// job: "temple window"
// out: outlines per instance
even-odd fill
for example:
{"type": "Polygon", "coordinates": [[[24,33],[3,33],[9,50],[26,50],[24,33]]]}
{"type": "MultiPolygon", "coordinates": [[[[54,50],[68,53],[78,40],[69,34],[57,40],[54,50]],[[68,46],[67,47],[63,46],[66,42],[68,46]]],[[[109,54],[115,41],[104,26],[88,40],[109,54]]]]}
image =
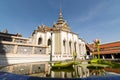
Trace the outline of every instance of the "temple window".
{"type": "Polygon", "coordinates": [[[48,49],[48,53],[52,52],[51,51],[51,39],[48,39],[47,44],[49,48],[48,49]]]}
{"type": "Polygon", "coordinates": [[[70,54],[72,54],[71,51],[71,41],[69,41],[69,50],[70,54]]]}
{"type": "Polygon", "coordinates": [[[51,44],[51,40],[49,38],[47,44],[49,47],[51,44]]]}
{"type": "Polygon", "coordinates": [[[74,42],[74,47],[76,53],[76,42],[74,42]]]}
{"type": "Polygon", "coordinates": [[[81,44],[79,44],[79,51],[81,54],[81,44]]]}
{"type": "Polygon", "coordinates": [[[66,53],[66,41],[64,39],[63,42],[64,53],[66,53]]]}
{"type": "Polygon", "coordinates": [[[38,45],[41,45],[42,44],[42,40],[41,36],[38,40],[38,45]]]}

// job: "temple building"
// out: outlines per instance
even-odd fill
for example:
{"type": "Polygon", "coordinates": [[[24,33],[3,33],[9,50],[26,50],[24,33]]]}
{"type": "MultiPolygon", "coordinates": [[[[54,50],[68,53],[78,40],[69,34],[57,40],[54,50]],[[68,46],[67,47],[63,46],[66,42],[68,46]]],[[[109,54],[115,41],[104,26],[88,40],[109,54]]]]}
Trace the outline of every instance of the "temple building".
{"type": "Polygon", "coordinates": [[[53,23],[53,27],[51,27],[44,25],[38,26],[38,28],[37,29],[33,31],[32,35],[28,38],[24,38],[20,33],[14,34],[9,33],[8,30],[4,30],[3,32],[0,32],[0,65],[6,64],[4,65],[11,64],[23,63],[30,62],[46,61],[50,61],[50,59],[53,61],[68,60],[72,60],[73,58],[73,53],[76,54],[76,58],[79,59],[85,59],[86,56],[89,52],[86,47],[86,43],[83,39],[79,37],[79,35],[71,31],[70,27],[66,21],[64,19],[62,14],[62,10],[60,10],[59,17],[58,16],[58,20],[54,25],[53,23]]]}
{"type": "Polygon", "coordinates": [[[34,31],[31,38],[32,43],[37,45],[48,46],[48,54],[51,54],[52,52],[53,60],[57,60],[72,59],[73,57],[73,53],[74,51],[77,55],[77,59],[85,59],[86,53],[86,44],[84,40],[79,37],[79,35],[73,32],[72,31],[70,28],[70,27],[66,21],[64,19],[62,14],[62,10],[60,10],[59,17],[58,16],[58,20],[55,24],[54,23],[52,28],[48,26],[44,25],[38,26],[39,27],[35,30],[34,31]]]}

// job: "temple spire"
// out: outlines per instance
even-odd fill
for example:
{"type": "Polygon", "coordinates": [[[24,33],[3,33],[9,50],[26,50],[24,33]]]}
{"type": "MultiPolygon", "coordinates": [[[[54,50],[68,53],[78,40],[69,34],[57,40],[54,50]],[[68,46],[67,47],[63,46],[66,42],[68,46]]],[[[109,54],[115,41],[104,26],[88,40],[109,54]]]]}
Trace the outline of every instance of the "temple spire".
{"type": "Polygon", "coordinates": [[[62,30],[71,32],[71,31],[68,25],[64,19],[63,18],[62,9],[60,5],[60,10],[58,20],[53,26],[54,28],[54,30],[62,30]]]}
{"type": "Polygon", "coordinates": [[[58,22],[62,23],[60,22],[64,22],[62,12],[62,8],[60,6],[60,11],[58,21],[58,22]]]}
{"type": "Polygon", "coordinates": [[[58,14],[62,17],[63,17],[62,14],[62,8],[60,6],[60,14],[58,14]]]}

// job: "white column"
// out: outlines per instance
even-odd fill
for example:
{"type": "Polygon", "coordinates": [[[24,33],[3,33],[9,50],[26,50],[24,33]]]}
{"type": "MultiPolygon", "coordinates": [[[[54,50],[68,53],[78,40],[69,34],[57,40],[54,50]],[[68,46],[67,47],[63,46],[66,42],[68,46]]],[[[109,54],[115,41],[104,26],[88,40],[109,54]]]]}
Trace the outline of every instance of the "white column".
{"type": "Polygon", "coordinates": [[[106,56],[102,55],[102,58],[105,59],[105,57],[106,56]]]}
{"type": "Polygon", "coordinates": [[[112,53],[111,55],[112,59],[114,59],[114,55],[112,53]]]}

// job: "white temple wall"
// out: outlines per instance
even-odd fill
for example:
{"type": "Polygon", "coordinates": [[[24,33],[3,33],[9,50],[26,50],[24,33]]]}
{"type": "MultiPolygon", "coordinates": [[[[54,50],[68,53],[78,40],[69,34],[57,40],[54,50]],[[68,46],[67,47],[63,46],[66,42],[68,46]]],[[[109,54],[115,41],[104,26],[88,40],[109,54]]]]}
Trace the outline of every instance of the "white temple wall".
{"type": "Polygon", "coordinates": [[[68,41],[72,41],[73,37],[72,39],[72,33],[68,33],[68,41]]]}
{"type": "Polygon", "coordinates": [[[46,39],[45,42],[47,46],[48,43],[48,39],[51,39],[51,33],[50,32],[46,32],[45,35],[46,35],[46,39]]]}
{"type": "Polygon", "coordinates": [[[75,35],[71,33],[65,32],[62,31],[61,35],[62,33],[62,53],[64,53],[63,41],[65,40],[66,44],[65,42],[66,47],[65,45],[66,51],[65,49],[66,54],[72,55],[70,53],[70,48],[69,43],[71,40],[71,47],[72,51],[71,49],[72,53],[74,50],[74,38],[76,38],[75,40],[77,41],[77,36],[75,36],[75,35]],[[73,35],[74,35],[74,36],[73,37],[73,35]]]}
{"type": "MultiPolygon", "coordinates": [[[[76,41],[76,52],[79,56],[80,52],[79,45],[79,40],[78,35],[70,33],[64,32],[60,33],[62,34],[62,50],[64,50],[63,44],[63,40],[67,41],[66,42],[66,53],[69,54],[70,54],[70,48],[69,43],[71,40],[71,50],[72,48],[71,52],[73,53],[74,50],[75,52],[75,46],[74,45],[76,41]]],[[[64,51],[61,52],[64,53],[64,51]]]]}
{"type": "Polygon", "coordinates": [[[45,34],[41,32],[38,32],[36,35],[36,45],[38,45],[38,42],[39,38],[42,38],[42,42],[41,46],[45,46],[45,36],[44,38],[45,34]]]}
{"type": "Polygon", "coordinates": [[[52,49],[52,53],[54,56],[55,49],[55,45],[54,47],[55,43],[55,36],[53,32],[52,37],[52,46],[53,44],[52,49]]]}
{"type": "Polygon", "coordinates": [[[62,37],[61,38],[62,45],[60,46],[62,46],[61,50],[62,54],[66,54],[67,52],[67,33],[63,31],[61,33],[62,37]],[[63,41],[65,41],[65,48],[63,45],[63,41]]]}
{"type": "MultiPolygon", "coordinates": [[[[55,53],[61,53],[56,55],[62,55],[60,56],[67,55],[72,55],[72,54],[75,50],[75,42],[76,44],[76,48],[77,58],[79,58],[80,60],[80,58],[85,56],[86,52],[85,42],[84,42],[80,39],[79,39],[77,34],[70,33],[63,31],[62,31],[58,33],[53,33],[52,36],[52,54],[55,55],[57,54],[55,53]],[[60,40],[55,40],[58,38],[55,38],[55,34],[59,39],[60,37],[60,40]],[[65,46],[63,46],[63,42],[65,39],[65,46]],[[70,47],[69,42],[71,42],[71,49],[70,51],[70,47]],[[58,46],[55,46],[56,45],[58,46]],[[56,48],[57,47],[59,48],[56,48]]],[[[51,33],[49,32],[44,33],[40,32],[39,31],[36,35],[36,46],[38,44],[38,40],[41,36],[42,40],[42,45],[40,46],[48,46],[48,39],[51,39],[51,33]]],[[[48,51],[48,48],[47,50],[47,54],[48,52],[50,53],[51,53],[51,49],[48,51]]],[[[51,48],[51,46],[49,47],[51,48]]]]}

